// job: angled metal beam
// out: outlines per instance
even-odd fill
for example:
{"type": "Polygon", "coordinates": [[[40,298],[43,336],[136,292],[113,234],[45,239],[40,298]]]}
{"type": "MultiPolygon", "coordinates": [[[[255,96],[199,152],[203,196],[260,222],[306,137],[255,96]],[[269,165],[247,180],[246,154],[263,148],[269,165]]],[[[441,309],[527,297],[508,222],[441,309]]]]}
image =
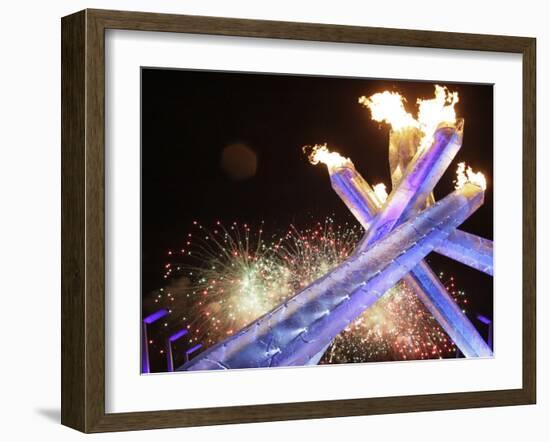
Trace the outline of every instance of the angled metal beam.
{"type": "Polygon", "coordinates": [[[435,249],[436,252],[489,275],[493,276],[493,241],[456,229],[440,246],[435,249]]]}
{"type": "MultiPolygon", "coordinates": [[[[437,277],[425,262],[421,261],[403,280],[409,288],[413,290],[420,300],[466,357],[492,357],[492,352],[474,326],[454,301],[437,277]]],[[[368,229],[376,215],[382,208],[372,188],[361,176],[350,161],[344,166],[328,169],[332,187],[361,224],[368,229]]]]}
{"type": "Polygon", "coordinates": [[[148,330],[148,326],[153,323],[160,319],[168,314],[168,311],[165,309],[161,309],[146,317],[142,321],[142,338],[141,361],[141,373],[146,374],[150,373],[149,347],[148,330]]]}
{"type": "MultiPolygon", "coordinates": [[[[457,228],[440,246],[436,248],[435,252],[490,275],[493,276],[493,242],[475,235],[461,231],[457,228]]],[[[391,130],[389,138],[389,160],[392,188],[397,187],[402,179],[404,173],[416,154],[420,141],[420,133],[418,128],[405,128],[398,131],[391,130]]],[[[426,200],[417,205],[417,210],[422,210],[426,204],[430,205],[435,202],[432,192],[426,200]]]]}
{"type": "Polygon", "coordinates": [[[467,183],[463,188],[452,193],[399,227],[367,249],[357,252],[329,273],[314,282],[290,299],[229,338],[205,351],[182,366],[179,370],[202,370],[305,365],[366,309],[382,296],[385,292],[414,268],[424,257],[482,204],[484,194],[481,188],[467,183]]]}
{"type": "Polygon", "coordinates": [[[462,144],[463,130],[463,122],[459,122],[456,127],[442,127],[435,131],[432,145],[428,148],[417,152],[409,164],[398,186],[393,188],[391,193],[376,216],[359,247],[363,250],[387,234],[397,225],[401,224],[422,207],[435,186],[449,166],[462,144]]]}
{"type": "Polygon", "coordinates": [[[167,371],[171,372],[174,371],[174,360],[172,344],[177,341],[181,338],[188,334],[188,329],[182,329],[175,333],[174,333],[167,338],[165,342],[167,362],[167,371]]]}

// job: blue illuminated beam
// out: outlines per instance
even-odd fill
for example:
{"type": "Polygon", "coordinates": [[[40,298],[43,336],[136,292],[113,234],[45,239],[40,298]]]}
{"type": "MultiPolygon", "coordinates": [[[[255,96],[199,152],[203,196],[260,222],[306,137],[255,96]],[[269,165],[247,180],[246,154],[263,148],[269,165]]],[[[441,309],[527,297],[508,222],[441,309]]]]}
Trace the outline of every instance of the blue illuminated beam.
{"type": "Polygon", "coordinates": [[[396,226],[407,220],[423,205],[435,186],[451,163],[461,146],[463,134],[463,122],[454,127],[442,127],[435,131],[433,144],[427,149],[418,151],[409,164],[399,184],[392,191],[380,210],[377,214],[359,247],[363,250],[386,235],[396,226]]]}
{"type": "Polygon", "coordinates": [[[493,276],[493,241],[462,231],[457,229],[449,236],[445,242],[435,249],[436,252],[489,275],[493,276]]]}
{"type": "MultiPolygon", "coordinates": [[[[436,248],[435,252],[485,273],[493,276],[493,242],[475,235],[456,229],[441,245],[436,248]]],[[[389,140],[389,163],[393,189],[398,186],[407,168],[417,153],[420,140],[420,134],[417,128],[409,128],[396,131],[391,130],[389,140]]],[[[434,201],[433,194],[422,193],[413,208],[420,210],[424,208],[426,204],[431,205],[434,201]],[[427,200],[423,199],[427,194],[427,200]]],[[[359,180],[355,179],[353,183],[359,180]]]]}
{"type": "Polygon", "coordinates": [[[292,298],[227,339],[198,355],[182,366],[178,370],[203,370],[305,365],[353,321],[410,271],[427,254],[483,203],[483,190],[476,186],[467,183],[463,188],[452,193],[399,227],[367,249],[356,253],[323,277],[315,281],[292,298]]]}
{"type": "Polygon", "coordinates": [[[141,360],[142,358],[141,370],[142,374],[150,373],[149,349],[148,330],[148,325],[149,325],[155,322],[168,314],[168,311],[165,309],[161,309],[148,316],[143,319],[142,324],[142,343],[141,360]]]}
{"type": "MultiPolygon", "coordinates": [[[[411,274],[406,275],[403,279],[405,283],[416,295],[466,357],[492,357],[492,352],[475,327],[458,306],[425,261],[421,261],[413,270],[411,274]]],[[[368,229],[374,219],[382,208],[372,188],[359,174],[351,162],[337,168],[328,168],[333,188],[360,223],[368,229]]],[[[457,235],[456,230],[450,235],[457,235]]],[[[448,238],[441,243],[448,243],[448,238]]]]}
{"type": "Polygon", "coordinates": [[[166,345],[165,343],[166,348],[167,358],[167,371],[174,371],[173,348],[172,344],[189,333],[187,329],[181,329],[181,330],[169,336],[166,340],[166,345]]]}

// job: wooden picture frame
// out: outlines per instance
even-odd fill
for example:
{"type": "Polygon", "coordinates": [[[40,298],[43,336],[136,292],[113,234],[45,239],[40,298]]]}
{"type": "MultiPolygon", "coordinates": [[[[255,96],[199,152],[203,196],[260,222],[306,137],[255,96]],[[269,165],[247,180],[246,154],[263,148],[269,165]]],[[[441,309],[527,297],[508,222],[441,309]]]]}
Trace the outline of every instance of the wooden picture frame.
{"type": "Polygon", "coordinates": [[[536,120],[536,40],[532,38],[315,24],[99,10],[84,10],[62,19],[62,402],[61,420],[63,424],[84,432],[98,432],[331,417],[528,404],[535,404],[536,392],[536,120]],[[520,389],[291,403],[109,414],[105,412],[105,175],[105,29],[154,31],[281,39],[517,53],[522,55],[523,73],[523,384],[520,389]]]}

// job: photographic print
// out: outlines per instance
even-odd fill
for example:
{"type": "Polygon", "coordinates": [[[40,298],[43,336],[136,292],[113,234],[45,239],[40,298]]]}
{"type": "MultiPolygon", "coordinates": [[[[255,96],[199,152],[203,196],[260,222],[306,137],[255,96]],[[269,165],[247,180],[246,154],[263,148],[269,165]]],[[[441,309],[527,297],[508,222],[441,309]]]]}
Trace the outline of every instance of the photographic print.
{"type": "Polygon", "coordinates": [[[493,85],[481,84],[254,73],[141,68],[141,201],[142,373],[260,368],[493,357],[493,85]]]}

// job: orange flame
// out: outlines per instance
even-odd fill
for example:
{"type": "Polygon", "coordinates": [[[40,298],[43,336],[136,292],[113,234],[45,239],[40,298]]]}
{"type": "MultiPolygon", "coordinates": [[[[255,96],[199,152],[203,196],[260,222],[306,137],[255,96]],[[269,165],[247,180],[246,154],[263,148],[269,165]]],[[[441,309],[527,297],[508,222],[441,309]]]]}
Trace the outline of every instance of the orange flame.
{"type": "Polygon", "coordinates": [[[433,143],[433,134],[441,124],[456,125],[456,113],[454,108],[459,99],[458,92],[451,92],[445,87],[435,85],[434,99],[417,99],[418,115],[416,119],[405,110],[404,104],[407,100],[398,93],[386,91],[375,94],[368,98],[364,96],[359,98],[359,103],[370,109],[372,120],[389,123],[393,131],[415,128],[421,132],[420,149],[425,149],[433,143]]]}
{"type": "MultiPolygon", "coordinates": [[[[326,143],[321,145],[314,145],[308,158],[311,164],[315,165],[319,163],[323,163],[330,169],[348,166],[352,164],[350,159],[342,156],[338,153],[329,151],[326,143]]],[[[306,149],[304,147],[304,152],[306,149]]]]}
{"type": "Polygon", "coordinates": [[[364,96],[359,98],[359,103],[368,108],[371,112],[372,119],[379,122],[387,122],[395,131],[410,127],[418,127],[418,122],[404,109],[405,98],[396,92],[383,91],[385,92],[377,93],[368,98],[364,96]]]}
{"type": "Polygon", "coordinates": [[[484,175],[480,172],[473,172],[472,167],[466,166],[465,162],[458,163],[457,172],[457,178],[455,182],[455,189],[461,189],[466,183],[470,183],[476,185],[482,189],[485,190],[487,186],[486,179],[484,175]]]}
{"type": "Polygon", "coordinates": [[[444,124],[454,126],[456,123],[456,113],[454,107],[459,100],[458,92],[451,92],[445,87],[435,85],[435,98],[427,100],[417,99],[418,109],[418,120],[420,128],[423,134],[423,138],[420,142],[420,150],[429,147],[433,141],[433,136],[438,126],[444,124]]]}

